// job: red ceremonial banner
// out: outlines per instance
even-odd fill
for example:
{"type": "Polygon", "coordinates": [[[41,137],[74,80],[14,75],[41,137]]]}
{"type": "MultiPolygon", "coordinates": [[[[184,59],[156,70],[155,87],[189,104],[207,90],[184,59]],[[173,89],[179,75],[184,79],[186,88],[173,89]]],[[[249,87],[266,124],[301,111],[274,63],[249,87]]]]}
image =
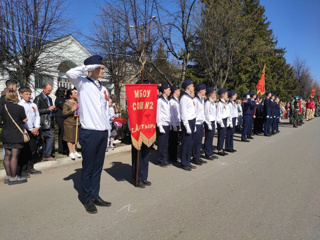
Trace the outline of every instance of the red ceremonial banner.
{"type": "Polygon", "coordinates": [[[126,84],[127,107],[128,109],[129,123],[131,135],[132,143],[137,150],[141,149],[142,142],[149,147],[155,142],[156,138],[156,125],[157,103],[157,84],[126,84]]]}
{"type": "Polygon", "coordinates": [[[301,114],[302,112],[302,100],[299,100],[298,104],[299,108],[299,109],[298,113],[301,114]]]}
{"type": "Polygon", "coordinates": [[[261,94],[259,95],[261,95],[265,93],[265,69],[266,65],[265,63],[261,76],[257,85],[257,95],[261,94]]]}
{"type": "Polygon", "coordinates": [[[311,91],[311,98],[314,98],[315,94],[316,88],[313,88],[311,91]]]}

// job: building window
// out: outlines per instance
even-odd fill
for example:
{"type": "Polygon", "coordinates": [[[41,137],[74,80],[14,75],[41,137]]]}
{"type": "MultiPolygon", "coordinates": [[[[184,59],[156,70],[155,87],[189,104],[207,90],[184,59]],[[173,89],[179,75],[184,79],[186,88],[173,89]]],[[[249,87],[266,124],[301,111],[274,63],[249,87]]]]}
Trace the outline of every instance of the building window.
{"type": "Polygon", "coordinates": [[[58,80],[58,87],[63,87],[69,89],[73,88],[73,86],[67,78],[65,78],[59,77],[58,80]]]}
{"type": "Polygon", "coordinates": [[[36,75],[35,78],[35,88],[42,88],[43,85],[47,83],[50,83],[51,85],[53,84],[53,80],[52,77],[45,75],[36,75]]]}

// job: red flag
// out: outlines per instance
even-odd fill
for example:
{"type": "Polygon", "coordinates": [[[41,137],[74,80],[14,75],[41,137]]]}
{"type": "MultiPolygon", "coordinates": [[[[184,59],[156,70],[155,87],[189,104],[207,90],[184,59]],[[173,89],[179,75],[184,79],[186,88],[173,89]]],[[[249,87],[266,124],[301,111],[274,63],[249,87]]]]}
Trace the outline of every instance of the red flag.
{"type": "Polygon", "coordinates": [[[132,143],[137,150],[141,149],[142,142],[149,147],[155,142],[156,138],[156,125],[157,103],[157,84],[126,84],[127,105],[128,111],[129,121],[132,143]]]}
{"type": "Polygon", "coordinates": [[[313,88],[311,91],[311,98],[314,98],[315,94],[316,88],[313,88]]]}
{"type": "Polygon", "coordinates": [[[319,103],[320,101],[320,95],[317,96],[319,103]]]}
{"type": "Polygon", "coordinates": [[[261,95],[265,93],[265,69],[266,65],[265,63],[261,76],[257,85],[257,93],[259,96],[259,94],[261,95]]]}
{"type": "Polygon", "coordinates": [[[299,100],[298,104],[299,108],[299,112],[297,113],[301,114],[302,112],[302,100],[299,100]]]}

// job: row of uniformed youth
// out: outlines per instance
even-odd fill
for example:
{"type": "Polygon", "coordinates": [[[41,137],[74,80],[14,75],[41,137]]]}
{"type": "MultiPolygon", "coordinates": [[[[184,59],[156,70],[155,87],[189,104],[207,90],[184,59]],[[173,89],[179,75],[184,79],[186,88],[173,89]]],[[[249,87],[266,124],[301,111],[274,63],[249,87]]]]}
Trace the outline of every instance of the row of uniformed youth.
{"type": "MultiPolygon", "coordinates": [[[[237,94],[235,90],[228,91],[224,88],[217,90],[213,87],[206,88],[205,84],[198,84],[194,86],[192,80],[185,80],[182,85],[184,92],[181,94],[179,86],[174,85],[170,87],[167,83],[161,85],[159,89],[161,94],[157,102],[157,161],[161,167],[167,167],[168,162],[177,162],[178,138],[179,131],[181,130],[182,136],[180,151],[181,168],[187,171],[197,168],[192,164],[199,165],[207,163],[207,160],[213,160],[217,158],[213,151],[213,141],[216,128],[218,133],[217,155],[222,156],[235,152],[233,140],[236,125],[239,125],[239,115],[243,114],[242,118],[243,124],[241,141],[249,142],[248,138],[252,140],[252,128],[256,134],[264,132],[265,136],[270,136],[271,134],[279,132],[278,127],[280,115],[279,98],[267,91],[267,98],[262,101],[262,99],[256,98],[256,94],[245,93],[243,102],[240,107],[236,102],[237,94]],[[201,151],[204,152],[206,161],[200,158],[201,151]],[[204,145],[202,144],[203,136],[204,131],[205,135],[204,145]]],[[[139,178],[138,186],[142,188],[152,184],[147,181],[148,173],[149,148],[143,144],[140,157],[139,178]]],[[[133,146],[132,162],[134,167],[135,165],[137,153],[133,146]]],[[[133,168],[133,176],[135,173],[135,167],[133,168]]]]}

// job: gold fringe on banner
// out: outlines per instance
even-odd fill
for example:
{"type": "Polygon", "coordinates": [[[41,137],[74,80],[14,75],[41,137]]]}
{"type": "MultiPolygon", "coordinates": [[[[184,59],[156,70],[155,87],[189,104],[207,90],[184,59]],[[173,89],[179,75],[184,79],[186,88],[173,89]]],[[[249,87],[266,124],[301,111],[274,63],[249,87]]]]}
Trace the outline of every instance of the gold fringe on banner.
{"type": "Polygon", "coordinates": [[[131,134],[131,138],[132,140],[132,144],[137,150],[141,150],[142,141],[146,146],[151,147],[151,146],[156,140],[156,132],[152,135],[150,139],[149,139],[141,132],[140,131],[139,141],[136,141],[135,138],[134,139],[131,134]]]}

